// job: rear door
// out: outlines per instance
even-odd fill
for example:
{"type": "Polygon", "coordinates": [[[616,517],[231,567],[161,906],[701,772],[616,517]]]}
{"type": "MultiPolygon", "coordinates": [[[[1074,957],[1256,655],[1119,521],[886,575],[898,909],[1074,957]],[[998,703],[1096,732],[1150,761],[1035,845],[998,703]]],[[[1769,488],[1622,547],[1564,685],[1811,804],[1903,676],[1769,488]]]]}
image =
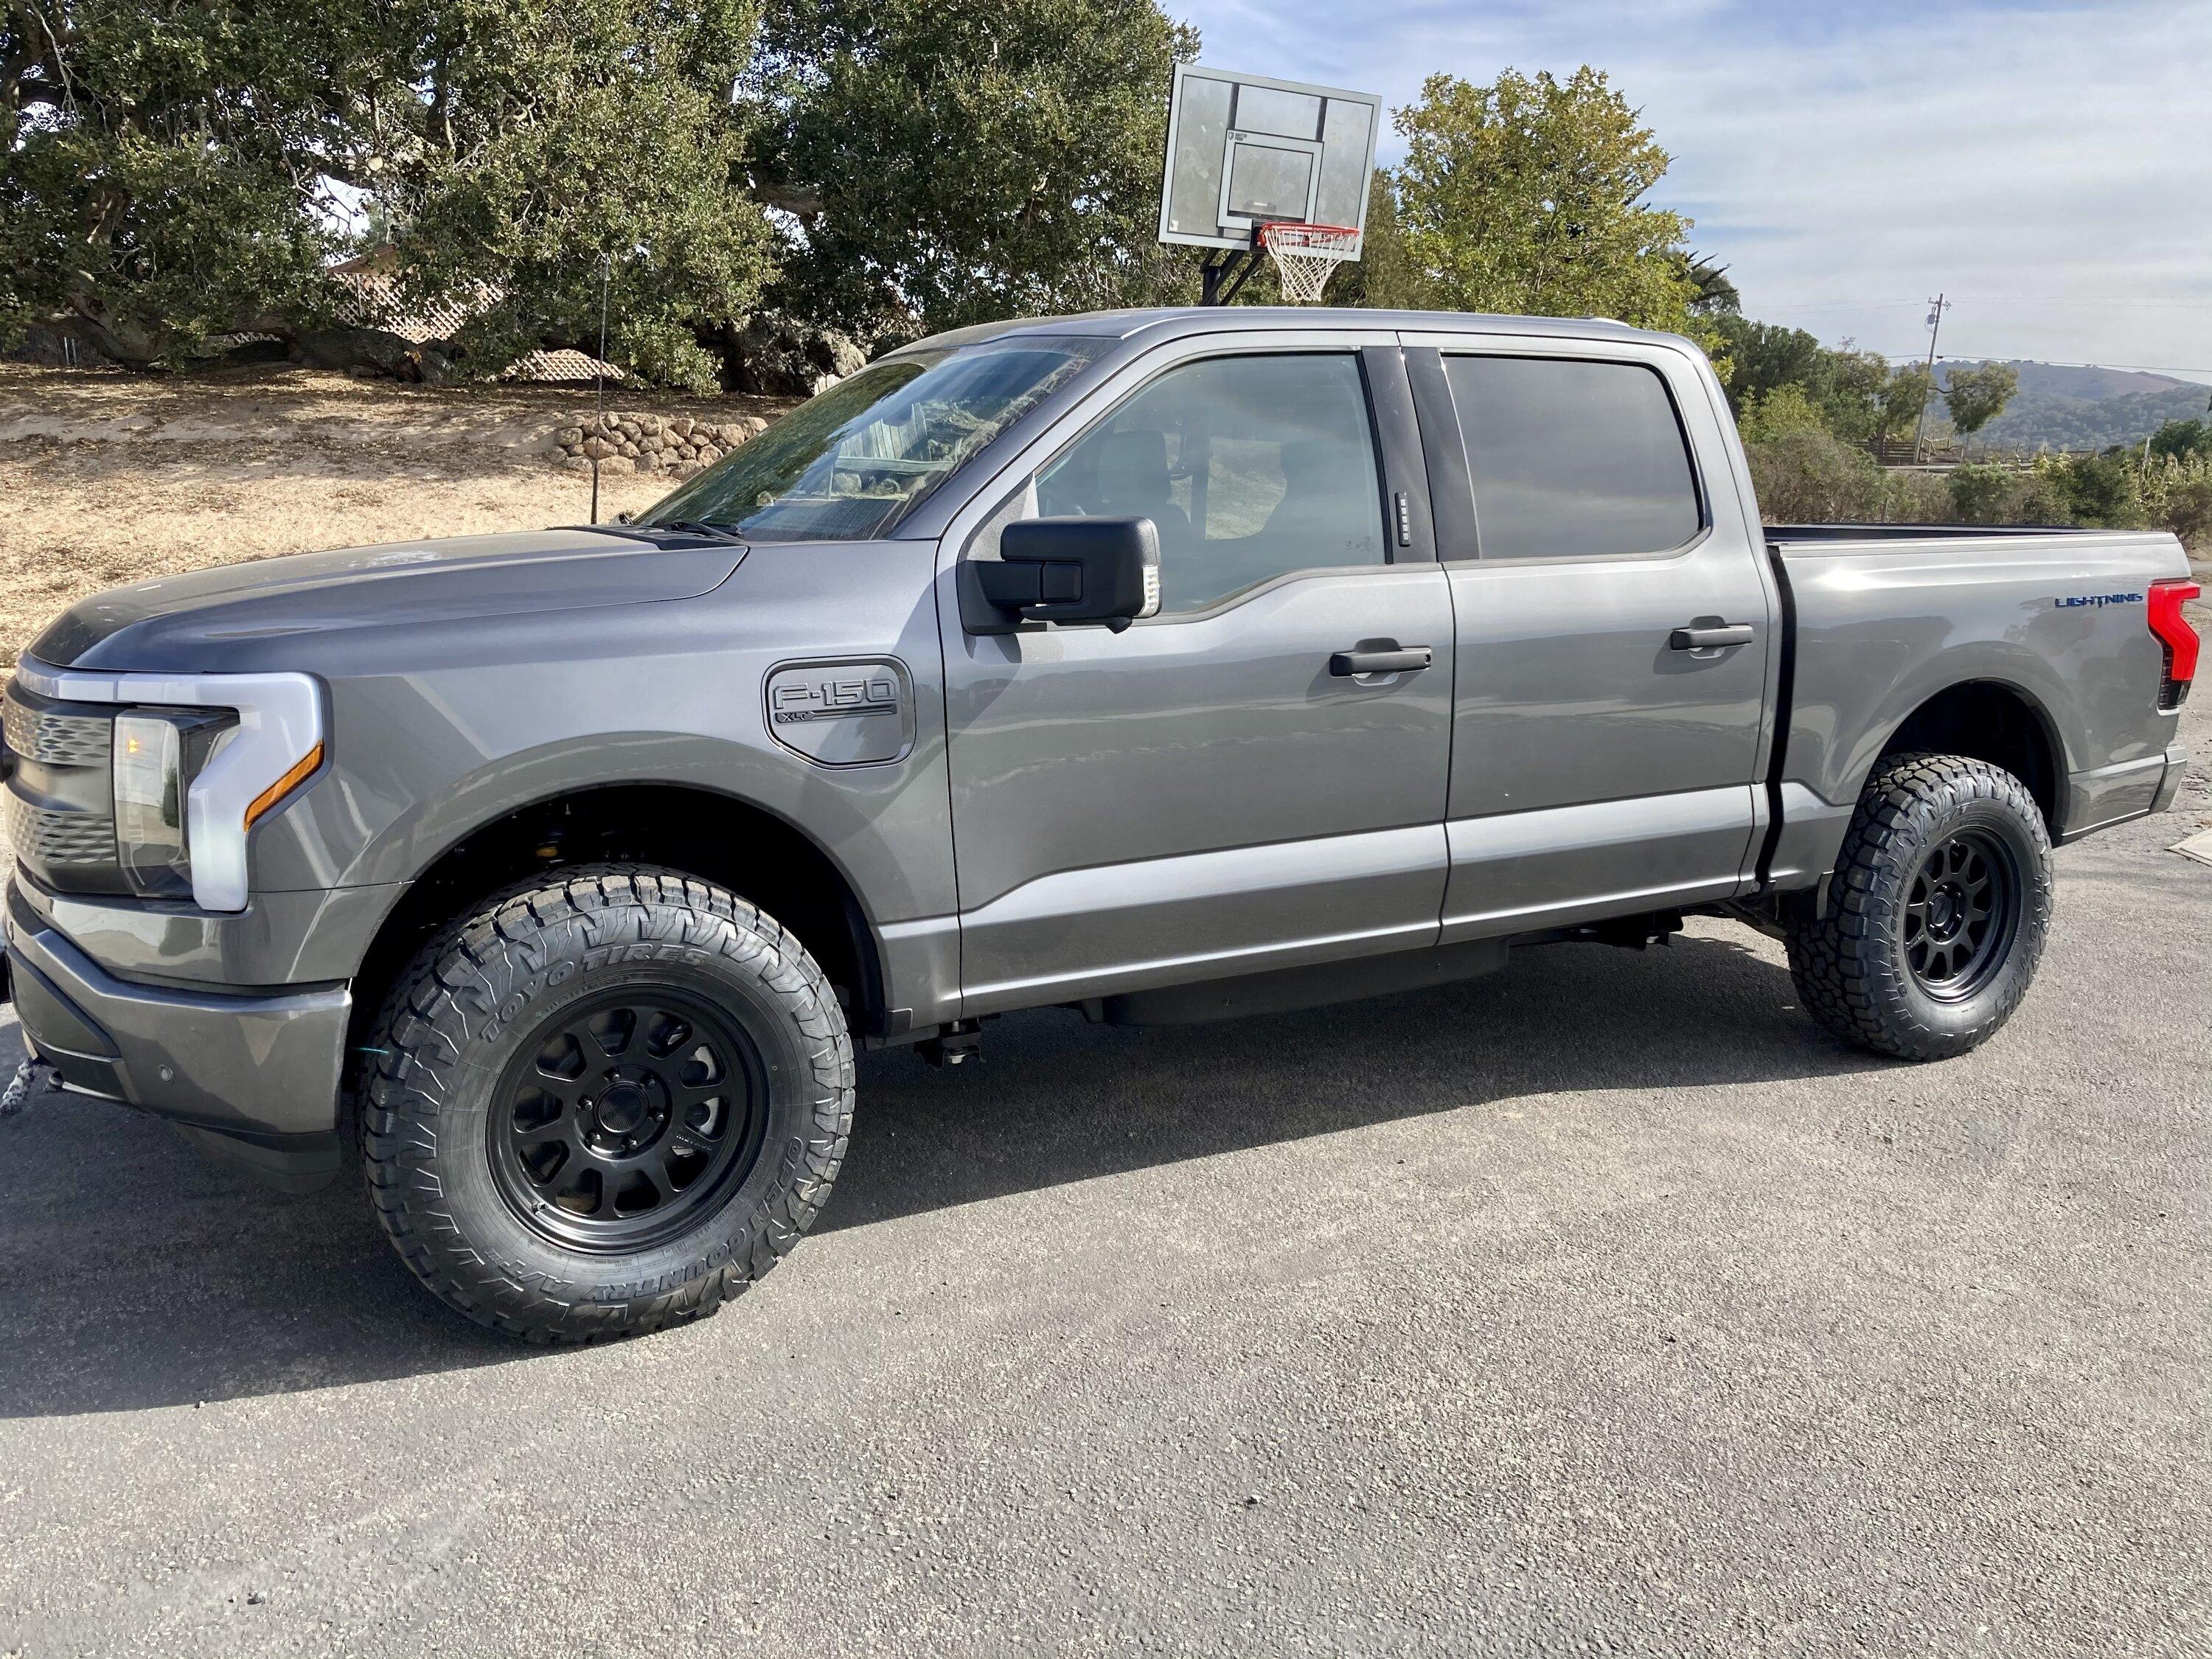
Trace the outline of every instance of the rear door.
{"type": "Polygon", "coordinates": [[[1389,335],[1206,335],[1154,354],[1094,396],[955,522],[941,561],[994,556],[998,528],[1035,514],[1145,515],[1160,531],[1162,613],[1122,630],[1056,627],[995,635],[964,632],[953,581],[940,580],[965,1012],[975,1014],[1434,943],[1448,863],[1443,825],[1450,735],[1452,628],[1447,580],[1431,553],[1418,439],[1400,352],[1389,335]],[[1425,648],[1430,665],[1405,672],[1345,673],[1342,653],[1425,648]]]}
{"type": "Polygon", "coordinates": [[[1696,457],[1728,453],[1700,366],[1687,355],[1645,343],[1455,336],[1411,339],[1408,359],[1436,489],[1438,541],[1455,602],[1458,653],[1447,830],[1452,865],[1443,920],[1445,943],[1730,896],[1739,890],[1764,812],[1761,775],[1765,701],[1778,625],[1762,548],[1728,477],[1702,477],[1696,457]]]}

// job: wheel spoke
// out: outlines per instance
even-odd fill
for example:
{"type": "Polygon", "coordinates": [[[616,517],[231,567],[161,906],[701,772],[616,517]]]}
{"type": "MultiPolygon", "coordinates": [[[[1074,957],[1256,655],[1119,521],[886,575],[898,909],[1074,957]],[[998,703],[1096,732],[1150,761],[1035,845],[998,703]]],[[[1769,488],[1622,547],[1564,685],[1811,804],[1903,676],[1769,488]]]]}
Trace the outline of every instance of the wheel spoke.
{"type": "Polygon", "coordinates": [[[540,1123],[527,1127],[518,1127],[514,1133],[514,1144],[526,1153],[550,1141],[570,1142],[574,1137],[575,1124],[572,1115],[565,1109],[540,1123]]]}
{"type": "Polygon", "coordinates": [[[618,1058],[628,1052],[635,1036],[640,1020],[640,1012],[635,1007],[620,1006],[605,1010],[586,1027],[594,1045],[608,1058],[618,1058]]]}
{"type": "Polygon", "coordinates": [[[670,1091],[680,1112],[717,1101],[727,1100],[732,1091],[726,1081],[718,1080],[712,1082],[676,1085],[670,1091]]]}
{"type": "Polygon", "coordinates": [[[655,1009],[647,1012],[640,1029],[646,1032],[645,1045],[647,1052],[657,1060],[664,1060],[693,1038],[694,1028],[690,1023],[672,1011],[655,1009]]]}
{"type": "Polygon", "coordinates": [[[711,1156],[720,1143],[720,1136],[711,1137],[688,1125],[678,1124],[670,1127],[664,1143],[666,1156],[711,1156]]]}

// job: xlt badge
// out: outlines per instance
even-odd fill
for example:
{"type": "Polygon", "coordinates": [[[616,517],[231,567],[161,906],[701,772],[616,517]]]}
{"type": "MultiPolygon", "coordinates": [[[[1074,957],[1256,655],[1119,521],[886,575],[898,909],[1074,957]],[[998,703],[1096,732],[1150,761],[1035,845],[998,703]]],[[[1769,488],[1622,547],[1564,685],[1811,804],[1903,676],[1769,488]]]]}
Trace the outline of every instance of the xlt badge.
{"type": "Polygon", "coordinates": [[[781,744],[818,765],[842,766],[881,763],[902,758],[913,744],[915,721],[910,678],[902,663],[895,659],[850,659],[784,664],[770,671],[764,683],[769,732],[781,744]]]}

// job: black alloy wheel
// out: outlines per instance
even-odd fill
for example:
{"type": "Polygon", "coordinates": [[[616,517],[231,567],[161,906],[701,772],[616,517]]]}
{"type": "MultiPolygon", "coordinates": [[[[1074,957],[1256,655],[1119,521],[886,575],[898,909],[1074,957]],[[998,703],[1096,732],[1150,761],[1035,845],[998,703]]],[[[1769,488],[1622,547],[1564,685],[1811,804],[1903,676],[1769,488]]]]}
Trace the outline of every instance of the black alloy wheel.
{"type": "Polygon", "coordinates": [[[758,1048],[734,1020],[701,998],[672,987],[631,984],[580,1000],[555,1013],[524,1040],[501,1079],[485,1120],[493,1176],[501,1196],[532,1230],[569,1249],[620,1254],[646,1249],[682,1233],[747,1177],[758,1157],[766,1124],[767,1079],[758,1048]]]}
{"type": "Polygon", "coordinates": [[[1902,915],[1903,943],[1907,964],[1919,988],[1935,1000],[1956,1003],[1974,997],[2008,956],[2021,913],[2021,883],[2017,862],[2005,841],[1984,830],[1966,829],[1935,846],[1912,878],[1902,915]]]}

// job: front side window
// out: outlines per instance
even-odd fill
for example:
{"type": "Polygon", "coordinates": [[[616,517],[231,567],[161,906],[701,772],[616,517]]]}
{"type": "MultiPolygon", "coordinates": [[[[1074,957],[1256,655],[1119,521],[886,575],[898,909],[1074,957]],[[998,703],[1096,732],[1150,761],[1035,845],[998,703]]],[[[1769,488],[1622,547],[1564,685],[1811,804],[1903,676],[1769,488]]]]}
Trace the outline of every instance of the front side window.
{"type": "Polygon", "coordinates": [[[1108,341],[1072,337],[904,353],[869,366],[824,391],[691,479],[641,518],[642,526],[704,523],[763,541],[856,540],[884,536],[966,461],[1095,358],[1108,341]]]}
{"type": "Polygon", "coordinates": [[[1665,384],[1656,371],[1640,364],[1524,357],[1447,356],[1446,376],[1465,441],[1475,499],[1480,556],[1485,559],[1540,556],[1588,557],[1668,551],[1695,537],[1702,522],[1698,492],[1680,422],[1665,384]]]}
{"type": "Polygon", "coordinates": [[[1198,611],[1278,575],[1307,570],[1386,562],[1380,476],[1360,368],[1351,353],[1213,358],[1172,369],[1145,386],[1041,471],[1024,509],[1048,516],[1142,516],[1154,521],[1161,547],[1162,613],[1198,611]]]}

